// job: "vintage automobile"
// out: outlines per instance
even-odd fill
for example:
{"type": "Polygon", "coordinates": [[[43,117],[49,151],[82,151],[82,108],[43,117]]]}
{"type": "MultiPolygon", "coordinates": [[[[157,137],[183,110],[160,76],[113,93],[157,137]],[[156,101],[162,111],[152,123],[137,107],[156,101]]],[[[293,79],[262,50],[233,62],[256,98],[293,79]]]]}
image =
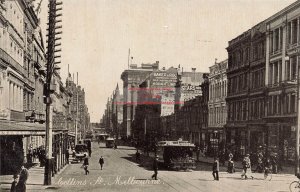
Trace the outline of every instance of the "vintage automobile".
{"type": "Polygon", "coordinates": [[[114,138],[110,138],[110,137],[106,139],[106,147],[109,148],[113,148],[114,146],[115,141],[114,138]]]}
{"type": "Polygon", "coordinates": [[[157,154],[159,158],[158,161],[163,164],[166,168],[173,170],[191,170],[196,168],[196,165],[195,160],[193,157],[193,150],[195,147],[195,145],[186,141],[182,141],[178,140],[180,141],[161,141],[157,143],[157,154]]]}
{"type": "Polygon", "coordinates": [[[88,149],[86,144],[77,144],[76,146],[75,144],[75,149],[73,153],[74,157],[74,161],[77,162],[81,162],[86,156],[87,158],[89,154],[88,153],[88,149]]]}
{"type": "Polygon", "coordinates": [[[91,156],[91,151],[92,153],[91,148],[91,144],[92,140],[90,139],[85,139],[83,140],[79,143],[86,144],[89,156],[91,156]]]}

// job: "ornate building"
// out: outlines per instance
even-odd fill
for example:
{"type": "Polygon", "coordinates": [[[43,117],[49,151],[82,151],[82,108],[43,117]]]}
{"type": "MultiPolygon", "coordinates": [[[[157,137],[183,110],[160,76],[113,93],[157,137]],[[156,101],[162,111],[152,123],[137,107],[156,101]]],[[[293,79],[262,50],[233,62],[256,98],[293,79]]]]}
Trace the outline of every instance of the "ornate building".
{"type": "Polygon", "coordinates": [[[297,90],[299,95],[299,88],[297,88],[297,75],[299,78],[299,67],[300,61],[299,57],[300,43],[300,2],[297,1],[274,15],[267,19],[266,26],[267,30],[266,45],[266,60],[265,67],[266,71],[265,82],[265,86],[267,86],[266,113],[266,128],[268,132],[268,137],[267,144],[270,151],[280,152],[280,157],[286,161],[294,161],[295,157],[295,150],[297,118],[297,92],[297,90]]]}
{"type": "Polygon", "coordinates": [[[217,60],[214,65],[210,67],[209,82],[209,90],[208,113],[209,114],[208,121],[208,131],[210,134],[211,145],[215,152],[219,150],[219,144],[221,143],[225,144],[225,129],[224,125],[226,124],[227,114],[227,110],[226,103],[225,99],[227,95],[227,77],[226,72],[228,64],[227,60],[217,63],[217,60]]]}
{"type": "Polygon", "coordinates": [[[123,125],[121,133],[122,137],[134,136],[132,134],[132,123],[134,119],[135,113],[135,109],[137,105],[137,97],[139,86],[142,80],[144,80],[152,71],[157,70],[158,70],[159,66],[159,62],[157,60],[156,63],[150,64],[141,64],[141,67],[137,67],[137,65],[135,64],[131,64],[130,67],[121,74],[121,78],[123,82],[123,95],[124,99],[123,112],[123,121],[124,127],[123,125]]]}

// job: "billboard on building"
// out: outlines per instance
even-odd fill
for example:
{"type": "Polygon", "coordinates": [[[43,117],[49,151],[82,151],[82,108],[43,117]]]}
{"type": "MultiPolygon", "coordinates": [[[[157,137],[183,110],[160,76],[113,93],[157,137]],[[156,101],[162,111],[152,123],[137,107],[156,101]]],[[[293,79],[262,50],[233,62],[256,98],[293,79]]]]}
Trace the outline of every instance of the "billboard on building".
{"type": "Polygon", "coordinates": [[[181,89],[181,93],[183,101],[186,101],[196,97],[197,96],[202,95],[202,93],[201,86],[199,85],[183,84],[182,83],[181,89]]]}
{"type": "Polygon", "coordinates": [[[150,78],[150,86],[153,87],[159,87],[170,88],[174,88],[176,84],[177,78],[177,70],[175,69],[176,70],[159,71],[151,73],[150,78]]]}

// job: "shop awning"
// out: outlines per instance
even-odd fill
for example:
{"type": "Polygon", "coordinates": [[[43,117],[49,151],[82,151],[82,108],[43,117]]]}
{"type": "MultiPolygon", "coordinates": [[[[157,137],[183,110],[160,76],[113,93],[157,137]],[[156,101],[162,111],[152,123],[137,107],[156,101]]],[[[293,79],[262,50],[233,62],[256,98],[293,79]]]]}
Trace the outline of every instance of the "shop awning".
{"type": "MultiPolygon", "coordinates": [[[[45,135],[46,125],[44,124],[35,123],[25,122],[4,121],[0,121],[0,136],[3,135],[15,135],[34,136],[43,136],[45,135]]],[[[53,129],[53,133],[55,134],[58,132],[68,131],[66,130],[59,130],[53,129]]]]}
{"type": "Polygon", "coordinates": [[[75,133],[68,133],[68,136],[76,138],[75,137],[75,133]]]}

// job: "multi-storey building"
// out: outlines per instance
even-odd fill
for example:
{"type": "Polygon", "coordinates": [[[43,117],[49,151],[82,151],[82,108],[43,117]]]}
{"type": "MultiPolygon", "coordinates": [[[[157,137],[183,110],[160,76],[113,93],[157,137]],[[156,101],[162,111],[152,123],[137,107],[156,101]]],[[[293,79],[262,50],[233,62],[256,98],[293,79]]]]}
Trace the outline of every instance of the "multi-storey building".
{"type": "Polygon", "coordinates": [[[176,119],[172,119],[176,121],[176,134],[178,138],[182,138],[183,140],[187,140],[191,142],[196,144],[200,144],[201,119],[201,115],[202,115],[201,111],[201,107],[200,103],[203,97],[199,95],[192,99],[187,100],[189,101],[184,102],[184,104],[180,109],[176,110],[175,115],[176,119]]]}
{"type": "Polygon", "coordinates": [[[266,62],[265,67],[266,71],[265,80],[265,86],[267,86],[266,111],[265,115],[266,115],[267,143],[269,149],[277,151],[284,160],[294,161],[295,152],[294,148],[296,140],[297,112],[297,90],[299,92],[296,86],[297,82],[297,77],[299,74],[299,70],[298,70],[300,62],[299,56],[300,44],[300,2],[298,1],[268,18],[266,23],[267,27],[266,47],[266,62]]]}
{"type": "Polygon", "coordinates": [[[26,156],[35,149],[43,144],[43,140],[41,136],[43,135],[44,127],[33,122],[38,121],[41,123],[44,121],[43,112],[43,93],[40,88],[43,87],[43,81],[44,75],[42,69],[45,63],[45,57],[43,43],[41,37],[41,31],[38,25],[38,19],[33,9],[32,3],[22,0],[13,0],[11,1],[1,1],[0,6],[0,107],[1,131],[0,135],[1,139],[1,158],[0,162],[1,166],[0,170],[4,172],[15,171],[21,163],[32,160],[26,156]],[[13,146],[13,152],[5,151],[11,147],[6,146],[13,146]],[[32,121],[29,124],[24,122],[25,120],[32,121]],[[2,160],[5,156],[6,161],[2,160]]]}
{"type": "Polygon", "coordinates": [[[137,95],[139,86],[142,80],[144,80],[152,71],[157,70],[158,70],[159,66],[159,62],[157,61],[156,63],[150,64],[141,64],[141,67],[137,67],[137,65],[135,64],[131,64],[129,69],[125,70],[121,75],[121,78],[123,82],[123,95],[124,99],[123,112],[123,121],[124,127],[123,125],[121,133],[122,137],[134,136],[132,134],[132,123],[134,119],[135,113],[135,109],[137,105],[137,95]]]}
{"type": "Polygon", "coordinates": [[[251,48],[250,53],[249,78],[248,101],[248,121],[247,125],[248,131],[246,148],[253,152],[257,151],[259,146],[263,146],[266,142],[266,137],[265,122],[264,118],[265,114],[265,85],[264,81],[265,77],[265,60],[266,38],[266,22],[264,21],[251,28],[251,48]]]}
{"type": "Polygon", "coordinates": [[[228,55],[228,67],[227,71],[228,87],[228,94],[226,99],[227,103],[228,113],[228,117],[227,121],[226,128],[227,133],[226,138],[228,144],[234,146],[232,150],[236,151],[236,155],[245,155],[245,148],[247,144],[248,132],[247,128],[248,116],[248,101],[249,79],[250,50],[251,46],[251,30],[248,30],[234,39],[229,42],[229,46],[227,47],[228,55]]]}
{"type": "MultiPolygon", "coordinates": [[[[138,140],[142,141],[146,138],[153,137],[152,141],[160,139],[166,136],[161,123],[161,117],[167,116],[174,113],[175,91],[175,86],[177,79],[177,69],[172,67],[168,69],[156,70],[149,74],[141,83],[139,87],[137,105],[134,120],[133,132],[137,135],[138,140]]],[[[151,145],[150,141],[145,141],[148,143],[151,145]]]]}
{"type": "Polygon", "coordinates": [[[179,109],[183,106],[185,102],[193,99],[197,96],[201,95],[201,89],[200,84],[204,81],[202,72],[196,72],[196,68],[192,68],[192,71],[184,71],[179,69],[181,68],[178,68],[178,77],[176,85],[175,105],[175,110],[179,109]]]}
{"type": "Polygon", "coordinates": [[[224,125],[226,124],[227,114],[227,110],[226,103],[225,99],[227,95],[227,77],[226,72],[228,64],[227,60],[217,63],[217,60],[213,66],[209,67],[210,71],[209,78],[209,92],[208,111],[209,115],[208,120],[208,131],[210,134],[210,138],[213,139],[212,145],[211,145],[214,150],[217,151],[219,150],[219,144],[225,144],[225,129],[224,125]]]}

